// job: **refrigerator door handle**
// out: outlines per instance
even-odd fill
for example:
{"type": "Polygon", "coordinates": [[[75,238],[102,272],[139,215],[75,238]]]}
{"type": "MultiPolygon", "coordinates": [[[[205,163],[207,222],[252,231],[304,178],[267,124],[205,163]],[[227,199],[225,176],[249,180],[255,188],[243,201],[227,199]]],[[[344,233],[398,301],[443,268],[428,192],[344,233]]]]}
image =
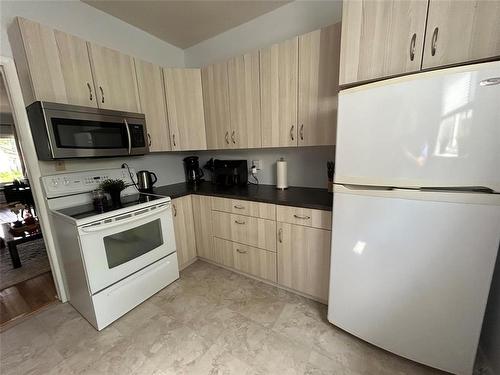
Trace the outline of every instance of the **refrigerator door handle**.
{"type": "Polygon", "coordinates": [[[480,86],[488,86],[499,85],[500,83],[500,77],[493,77],[495,78],[490,78],[480,81],[480,86]]]}

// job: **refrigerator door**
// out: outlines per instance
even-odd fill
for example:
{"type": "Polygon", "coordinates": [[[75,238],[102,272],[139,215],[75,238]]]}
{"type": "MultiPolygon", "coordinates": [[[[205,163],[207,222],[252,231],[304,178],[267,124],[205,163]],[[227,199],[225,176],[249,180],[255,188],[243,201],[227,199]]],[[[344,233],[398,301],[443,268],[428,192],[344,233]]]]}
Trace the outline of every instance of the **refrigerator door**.
{"type": "Polygon", "coordinates": [[[408,187],[460,187],[483,186],[500,192],[500,61],[429,72],[379,82],[342,91],[339,95],[339,105],[335,183],[345,184],[408,187]]]}
{"type": "Polygon", "coordinates": [[[474,362],[500,238],[500,196],[491,194],[437,193],[426,192],[351,190],[337,185],[335,191],[332,239],[331,273],[328,318],[333,324],[375,345],[402,356],[427,365],[457,374],[471,374],[474,362]]]}

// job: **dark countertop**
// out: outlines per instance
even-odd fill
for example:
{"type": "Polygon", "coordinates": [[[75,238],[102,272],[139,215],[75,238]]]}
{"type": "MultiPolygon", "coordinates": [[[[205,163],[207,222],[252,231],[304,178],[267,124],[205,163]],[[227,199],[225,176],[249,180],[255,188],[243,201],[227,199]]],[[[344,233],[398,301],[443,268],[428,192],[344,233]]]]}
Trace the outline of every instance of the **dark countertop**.
{"type": "Polygon", "coordinates": [[[333,193],[328,193],[327,189],[299,187],[290,187],[286,190],[277,190],[274,185],[249,185],[246,187],[234,187],[224,188],[214,185],[209,181],[205,181],[195,186],[187,183],[179,183],[165,186],[155,187],[153,193],[161,195],[169,196],[173,199],[187,195],[194,194],[238,199],[282,205],[325,210],[332,211],[333,193]]]}

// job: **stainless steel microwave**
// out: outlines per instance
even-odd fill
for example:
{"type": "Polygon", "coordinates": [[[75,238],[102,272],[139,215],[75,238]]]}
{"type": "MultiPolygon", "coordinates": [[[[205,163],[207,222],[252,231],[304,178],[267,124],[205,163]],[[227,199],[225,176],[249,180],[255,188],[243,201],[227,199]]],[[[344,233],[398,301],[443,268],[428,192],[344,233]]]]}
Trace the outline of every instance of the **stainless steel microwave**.
{"type": "Polygon", "coordinates": [[[63,104],[38,101],[28,106],[27,111],[37,155],[39,160],[49,160],[71,158],[105,157],[135,155],[142,155],[149,152],[145,116],[141,114],[63,104]]]}

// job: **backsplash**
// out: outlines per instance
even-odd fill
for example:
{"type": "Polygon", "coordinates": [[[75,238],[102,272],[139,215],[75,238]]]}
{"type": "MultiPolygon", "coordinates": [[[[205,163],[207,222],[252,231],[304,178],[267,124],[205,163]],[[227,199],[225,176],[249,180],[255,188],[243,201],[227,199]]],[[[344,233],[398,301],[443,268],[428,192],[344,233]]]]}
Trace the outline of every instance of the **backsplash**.
{"type": "Polygon", "coordinates": [[[65,170],[57,171],[55,161],[39,161],[42,176],[61,173],[97,169],[120,168],[122,163],[126,163],[137,171],[145,169],[156,173],[158,177],[157,186],[166,185],[185,181],[183,160],[186,156],[193,155],[199,156],[201,168],[211,157],[222,159],[246,159],[250,168],[252,160],[261,160],[263,169],[258,172],[259,183],[276,185],[276,161],[282,157],[288,162],[288,185],[295,186],[327,188],[327,171],[326,162],[334,159],[335,148],[331,146],[323,146],[319,147],[281,148],[238,150],[228,150],[158,153],[135,157],[104,158],[94,159],[69,159],[64,161],[65,170]]]}

